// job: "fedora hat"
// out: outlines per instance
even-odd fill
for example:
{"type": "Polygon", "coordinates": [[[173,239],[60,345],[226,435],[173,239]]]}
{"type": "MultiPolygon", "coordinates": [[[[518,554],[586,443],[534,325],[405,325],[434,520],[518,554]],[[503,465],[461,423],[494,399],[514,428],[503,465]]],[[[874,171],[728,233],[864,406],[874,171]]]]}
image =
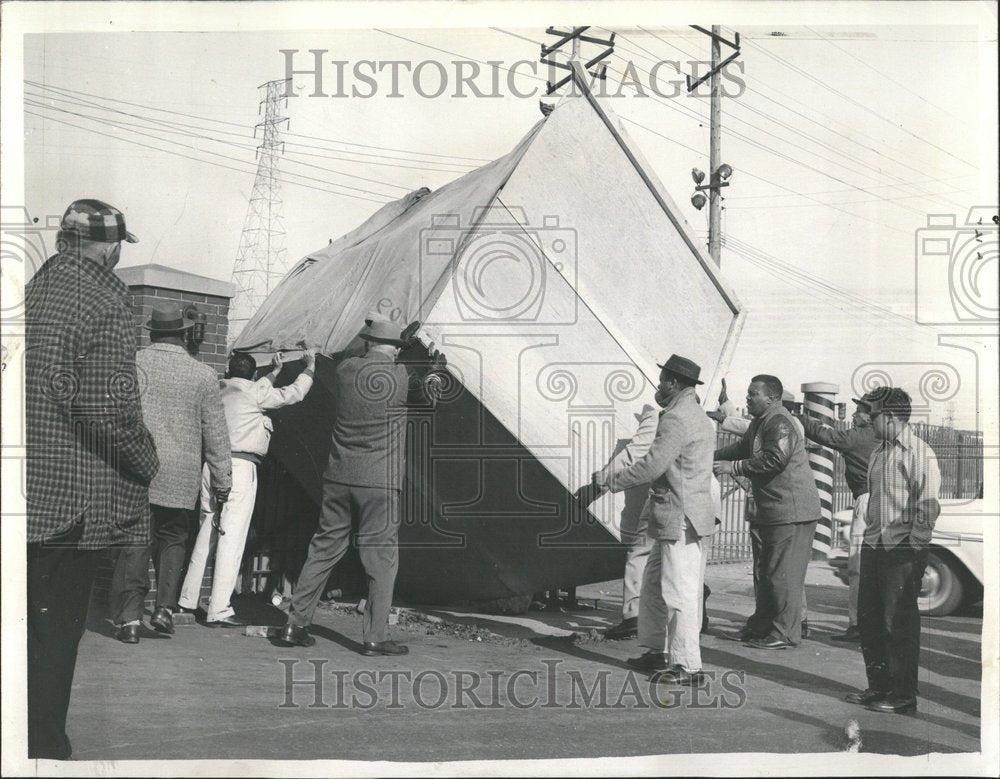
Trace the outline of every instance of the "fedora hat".
{"type": "Polygon", "coordinates": [[[359,335],[362,339],[370,342],[377,343],[386,344],[398,347],[402,347],[406,344],[400,339],[401,332],[399,326],[387,320],[375,320],[359,335]]]}
{"type": "Polygon", "coordinates": [[[186,330],[194,326],[194,320],[185,317],[183,309],[180,305],[172,303],[161,303],[152,309],[150,318],[143,327],[151,332],[174,332],[186,330]]]}
{"type": "Polygon", "coordinates": [[[700,372],[700,366],[689,359],[672,354],[664,364],[658,364],[658,367],[662,370],[687,379],[698,385],[705,383],[699,380],[700,372]]]}

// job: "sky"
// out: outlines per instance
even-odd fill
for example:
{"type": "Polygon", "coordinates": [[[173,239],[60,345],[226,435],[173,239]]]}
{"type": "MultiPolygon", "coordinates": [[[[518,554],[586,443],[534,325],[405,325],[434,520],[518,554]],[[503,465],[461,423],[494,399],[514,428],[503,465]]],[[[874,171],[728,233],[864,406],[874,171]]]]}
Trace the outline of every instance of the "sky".
{"type": "MultiPolygon", "coordinates": [[[[861,376],[879,370],[922,392],[932,422],[951,416],[958,427],[978,427],[984,373],[975,362],[996,355],[966,335],[958,348],[938,345],[940,336],[969,329],[915,324],[918,280],[939,303],[949,294],[946,261],[918,254],[929,214],[953,214],[961,226],[972,206],[997,206],[996,114],[995,34],[969,24],[910,24],[902,14],[897,24],[740,24],[743,92],[723,99],[722,159],[735,169],[724,202],[722,271],[749,311],[728,382],[739,406],[751,375],[775,373],[798,395],[802,381],[836,382],[842,402],[862,391],[861,376]]],[[[394,93],[388,65],[378,76],[375,96],[311,97],[313,77],[299,73],[292,80],[299,94],[283,106],[285,151],[279,162],[288,265],[360,224],[383,203],[421,187],[438,188],[467,170],[504,154],[539,120],[538,96],[516,95],[542,86],[537,79],[483,66],[476,83],[489,94],[493,73],[499,76],[500,97],[454,96],[454,61],[535,62],[546,31],[511,21],[507,26],[443,29],[413,26],[280,32],[51,33],[25,36],[25,204],[32,216],[58,215],[75,197],[97,197],[120,206],[141,243],[125,246],[122,265],[157,263],[230,281],[254,180],[259,84],[284,75],[286,49],[296,50],[295,68],[311,67],[310,49],[324,50],[324,61],[346,61],[345,92],[369,87],[350,72],[359,60],[440,62],[448,73],[449,91],[439,97],[422,97],[436,85],[436,64],[425,65],[418,83],[404,71],[394,93]]],[[[617,33],[615,56],[609,59],[610,104],[699,237],[707,233],[707,213],[690,205],[692,167],[708,170],[708,98],[655,96],[648,89],[649,72],[660,60],[708,59],[709,39],[690,28],[607,23],[589,34],[617,33]],[[629,61],[647,96],[618,86],[629,61]]],[[[996,232],[977,277],[980,297],[997,288],[996,232]]],[[[335,91],[336,71],[325,66],[324,90],[335,91]]],[[[600,49],[584,43],[585,56],[600,49]]],[[[664,80],[678,78],[665,66],[664,80]]]]}

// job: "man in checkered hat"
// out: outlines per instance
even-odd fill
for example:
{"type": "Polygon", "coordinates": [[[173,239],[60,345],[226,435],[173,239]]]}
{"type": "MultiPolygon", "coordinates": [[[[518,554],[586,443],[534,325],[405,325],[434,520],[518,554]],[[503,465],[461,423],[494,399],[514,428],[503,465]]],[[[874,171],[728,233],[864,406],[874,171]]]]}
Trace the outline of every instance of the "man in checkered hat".
{"type": "Polygon", "coordinates": [[[65,211],[57,238],[58,250],[26,284],[26,415],[28,734],[28,758],[68,759],[72,749],[65,728],[78,644],[83,632],[96,565],[101,549],[118,544],[145,543],[148,486],[160,467],[154,443],[142,419],[135,355],[136,341],[127,288],[112,272],[120,257],[122,241],[136,243],[119,210],[98,200],[77,200],[65,211]]]}

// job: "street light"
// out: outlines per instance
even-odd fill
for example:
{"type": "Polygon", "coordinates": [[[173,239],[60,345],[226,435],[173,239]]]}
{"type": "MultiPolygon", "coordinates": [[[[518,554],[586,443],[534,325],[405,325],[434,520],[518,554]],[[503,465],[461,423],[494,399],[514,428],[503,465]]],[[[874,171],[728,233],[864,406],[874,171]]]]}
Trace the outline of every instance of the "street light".
{"type": "Polygon", "coordinates": [[[694,182],[697,185],[701,184],[705,177],[705,173],[697,168],[692,168],[691,175],[694,182]]]}
{"type": "Polygon", "coordinates": [[[701,210],[705,206],[707,199],[703,193],[699,192],[695,192],[691,198],[691,203],[697,210],[701,210]]]}

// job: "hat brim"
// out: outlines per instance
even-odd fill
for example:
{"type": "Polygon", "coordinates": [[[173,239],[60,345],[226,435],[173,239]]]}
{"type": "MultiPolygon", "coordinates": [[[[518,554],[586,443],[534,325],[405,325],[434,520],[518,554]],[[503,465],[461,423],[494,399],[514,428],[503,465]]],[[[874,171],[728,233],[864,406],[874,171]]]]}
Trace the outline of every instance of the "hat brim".
{"type": "Polygon", "coordinates": [[[704,382],[692,377],[681,374],[661,364],[657,364],[661,371],[665,371],[671,375],[677,376],[686,379],[695,383],[695,385],[703,385],[704,382]]]}
{"type": "Polygon", "coordinates": [[[139,241],[137,237],[132,233],[126,230],[125,235],[124,241],[130,243],[138,243],[139,241]]]}
{"type": "Polygon", "coordinates": [[[150,321],[146,321],[148,322],[142,325],[143,329],[153,332],[179,332],[187,330],[194,326],[194,322],[187,322],[178,327],[163,327],[155,325],[150,321]]]}
{"type": "Polygon", "coordinates": [[[665,372],[671,375],[683,378],[689,381],[693,381],[695,385],[702,385],[705,383],[698,379],[691,377],[668,368],[663,365],[657,364],[660,369],[665,372]]]}
{"type": "Polygon", "coordinates": [[[390,345],[402,348],[406,345],[402,340],[385,338],[375,336],[365,333],[361,333],[360,338],[368,342],[384,344],[390,345]]]}

